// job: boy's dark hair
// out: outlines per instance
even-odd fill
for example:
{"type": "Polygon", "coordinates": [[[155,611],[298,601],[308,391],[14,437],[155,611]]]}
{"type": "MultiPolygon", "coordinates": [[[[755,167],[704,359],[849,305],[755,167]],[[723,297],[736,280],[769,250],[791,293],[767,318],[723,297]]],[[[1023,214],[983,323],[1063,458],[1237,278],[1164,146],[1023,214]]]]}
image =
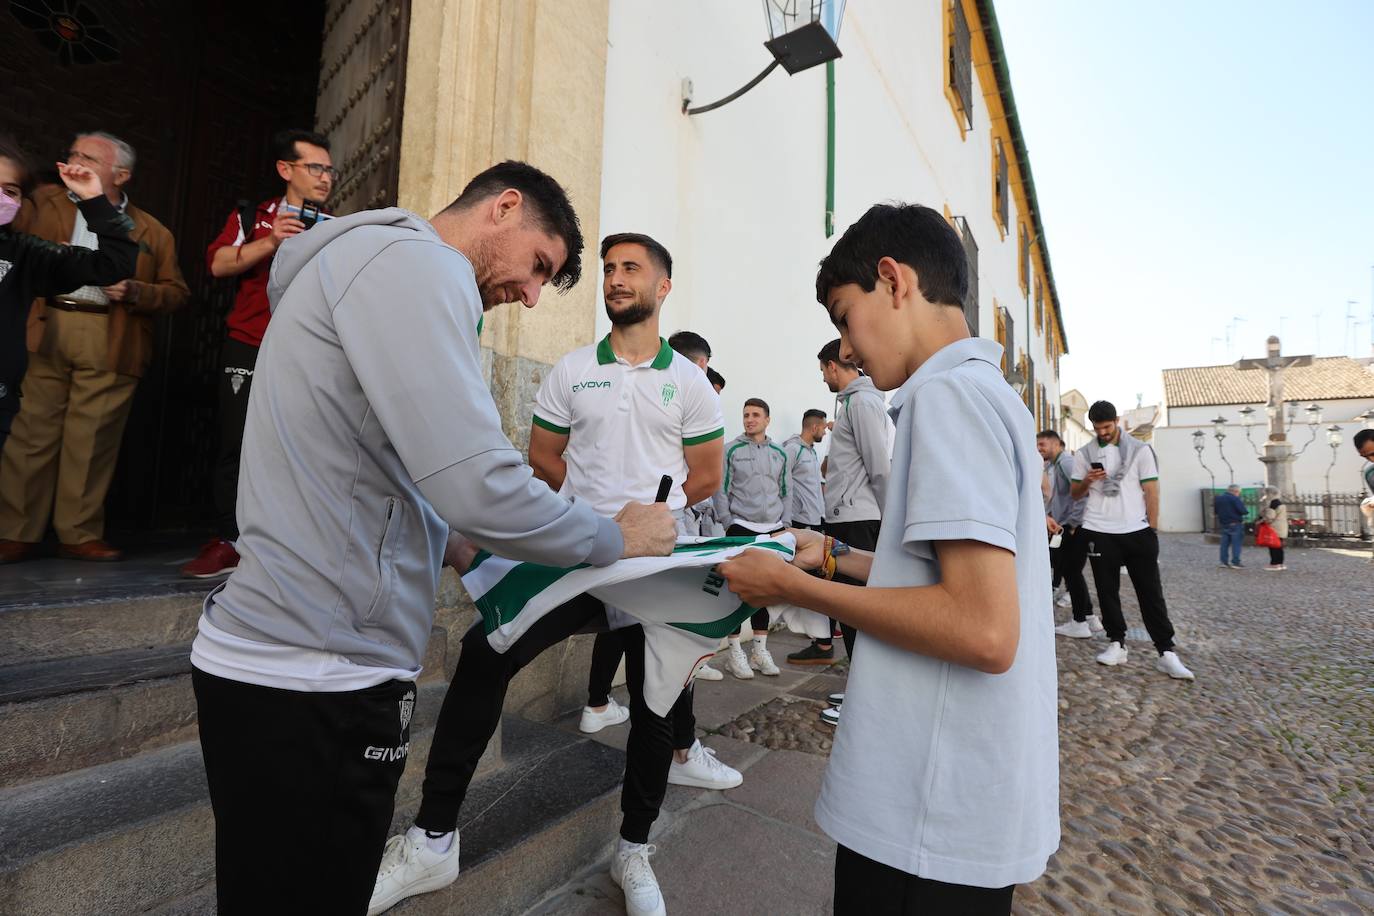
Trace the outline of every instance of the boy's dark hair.
{"type": "Polygon", "coordinates": [[[771,412],[767,402],[759,398],[749,398],[744,403],[743,407],[756,407],[760,408],[764,411],[765,415],[771,417],[771,412]]]}
{"type": "Polygon", "coordinates": [[[1353,441],[1354,445],[1357,450],[1361,448],[1367,443],[1374,441],[1374,429],[1361,429],[1354,434],[1353,441]]]}
{"type": "Polygon", "coordinates": [[[722,391],[725,386],[725,378],[714,368],[708,367],[706,371],[708,381],[714,386],[718,386],[722,391]]]}
{"type": "Polygon", "coordinates": [[[272,141],[272,146],[275,160],[293,161],[299,158],[299,152],[294,144],[301,141],[330,151],[330,143],[327,137],[320,133],[301,129],[284,129],[275,134],[272,141]]]}
{"type": "Polygon", "coordinates": [[[1119,415],[1116,407],[1112,403],[1102,400],[1091,405],[1088,412],[1089,421],[1093,423],[1112,421],[1117,420],[1119,415]]]}
{"type": "Polygon", "coordinates": [[[848,370],[857,370],[857,365],[842,359],[840,355],[841,339],[837,338],[824,346],[816,356],[822,364],[832,362],[848,370]]]}
{"type": "Polygon", "coordinates": [[[651,237],[641,233],[618,233],[606,236],[602,241],[600,248],[600,257],[604,261],[609,250],[613,247],[620,244],[637,244],[645,248],[650,258],[658,268],[664,271],[665,275],[671,278],[672,274],[672,258],[666,247],[651,237]]]}
{"type": "Polygon", "coordinates": [[[803,427],[808,421],[817,420],[823,422],[826,420],[827,416],[824,411],[817,409],[809,409],[803,413],[803,427]]]}
{"type": "Polygon", "coordinates": [[[10,135],[0,133],[0,157],[11,161],[18,172],[18,179],[21,195],[27,196],[32,190],[34,175],[31,162],[28,155],[10,135]]]}
{"type": "Polygon", "coordinates": [[[962,241],[940,212],[921,205],[893,203],[873,205],[859,220],[849,227],[821,262],[816,281],[816,298],[824,307],[832,289],[853,283],[866,292],[872,292],[877,282],[877,263],[885,256],[911,267],[916,274],[921,294],[928,302],[963,307],[968,285],[968,264],[962,241]]]}
{"type": "Polygon", "coordinates": [[[519,190],[528,205],[529,217],[538,228],[563,240],[567,248],[568,256],[560,271],[551,278],[551,284],[564,293],[580,280],[582,268],[581,261],[584,242],[578,217],[566,193],[556,180],[536,167],[522,161],[506,160],[485,170],[470,180],[458,197],[445,208],[445,212],[465,210],[508,189],[519,190]]]}
{"type": "Polygon", "coordinates": [[[1055,430],[1047,429],[1037,433],[1037,439],[1052,439],[1058,441],[1062,444],[1063,440],[1055,430]]]}
{"type": "Polygon", "coordinates": [[[700,335],[694,332],[683,330],[675,333],[668,338],[669,347],[689,359],[694,359],[701,357],[708,359],[713,355],[709,343],[700,335]]]}

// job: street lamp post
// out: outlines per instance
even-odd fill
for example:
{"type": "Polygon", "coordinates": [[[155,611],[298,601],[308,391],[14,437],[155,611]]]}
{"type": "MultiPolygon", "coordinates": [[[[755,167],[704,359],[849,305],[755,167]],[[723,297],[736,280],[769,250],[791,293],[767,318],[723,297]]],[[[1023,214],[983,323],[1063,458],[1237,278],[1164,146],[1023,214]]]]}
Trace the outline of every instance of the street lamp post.
{"type": "Polygon", "coordinates": [[[1248,405],[1239,411],[1241,418],[1241,424],[1244,430],[1248,442],[1257,457],[1261,456],[1261,449],[1253,442],[1251,430],[1255,423],[1254,415],[1256,412],[1255,408],[1248,405]]]}
{"type": "MultiPolygon", "coordinates": [[[[1205,433],[1199,429],[1192,433],[1192,444],[1199,463],[1208,474],[1211,482],[1208,494],[1209,497],[1213,496],[1216,488],[1215,477],[1213,473],[1203,460],[1203,452],[1205,448],[1205,433]]],[[[1207,500],[1204,500],[1203,508],[1204,530],[1205,526],[1207,500]]]]}
{"type": "Polygon", "coordinates": [[[1307,423],[1311,430],[1311,436],[1309,440],[1294,456],[1295,459],[1305,452],[1310,445],[1316,440],[1318,433],[1318,428],[1322,421],[1323,410],[1321,406],[1314,402],[1304,409],[1307,416],[1307,423]]]}
{"type": "Polygon", "coordinates": [[[1327,534],[1331,535],[1333,528],[1333,497],[1330,484],[1330,476],[1336,462],[1339,448],[1342,442],[1342,431],[1339,425],[1334,424],[1327,428],[1327,435],[1328,443],[1331,449],[1331,459],[1325,474],[1325,492],[1323,498],[1324,511],[1327,534]]]}
{"type": "Polygon", "coordinates": [[[1217,442],[1219,455],[1224,464],[1227,466],[1230,477],[1230,483],[1235,484],[1234,473],[1234,469],[1224,454],[1223,444],[1226,434],[1224,431],[1226,421],[1224,417],[1220,416],[1211,421],[1214,427],[1214,437],[1217,442]]]}

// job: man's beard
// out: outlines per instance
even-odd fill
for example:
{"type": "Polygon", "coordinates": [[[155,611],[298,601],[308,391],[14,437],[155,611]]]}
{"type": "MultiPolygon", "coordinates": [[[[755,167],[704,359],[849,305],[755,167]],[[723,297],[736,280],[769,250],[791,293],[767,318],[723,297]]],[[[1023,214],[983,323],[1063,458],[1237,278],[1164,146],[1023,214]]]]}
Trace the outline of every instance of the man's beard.
{"type": "Polygon", "coordinates": [[[619,312],[613,310],[610,303],[606,302],[605,309],[608,317],[613,325],[621,327],[633,326],[644,322],[652,318],[655,313],[655,305],[645,302],[636,297],[631,304],[623,308],[619,312]]]}
{"type": "Polygon", "coordinates": [[[840,390],[839,386],[833,382],[827,381],[826,383],[827,387],[831,393],[838,394],[840,390]]]}

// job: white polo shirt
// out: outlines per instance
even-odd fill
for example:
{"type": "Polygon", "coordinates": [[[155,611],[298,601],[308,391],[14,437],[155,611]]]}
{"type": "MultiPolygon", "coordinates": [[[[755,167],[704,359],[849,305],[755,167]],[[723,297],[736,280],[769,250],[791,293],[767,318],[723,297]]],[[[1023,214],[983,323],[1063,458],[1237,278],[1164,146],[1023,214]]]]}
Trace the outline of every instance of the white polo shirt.
{"type": "MultiPolygon", "coordinates": [[[[1135,449],[1131,464],[1119,478],[1119,492],[1112,496],[1107,493],[1107,481],[1100,480],[1090,483],[1083,514],[1082,527],[1090,531],[1112,534],[1127,534],[1148,528],[1148,517],[1142,483],[1157,480],[1159,475],[1155,453],[1150,446],[1142,443],[1135,449]]],[[[1096,440],[1075,452],[1072,480],[1079,483],[1086,478],[1094,461],[1101,463],[1109,478],[1114,478],[1121,469],[1122,459],[1120,445],[1104,444],[1096,440]]]]}
{"type": "Polygon", "coordinates": [[[815,813],[820,828],[839,843],[867,857],[910,874],[937,881],[991,888],[1034,881],[1059,843],[1057,685],[1049,563],[1035,429],[1029,412],[1000,375],[1000,345],[971,337],[937,351],[902,387],[890,403],[897,433],[869,588],[929,586],[942,579],[935,542],[972,539],[1013,552],[1020,614],[1017,652],[1009,671],[994,675],[897,647],[861,631],[856,641],[843,711],[815,813]]]}
{"type": "Polygon", "coordinates": [[[665,340],[653,360],[633,366],[613,352],[609,335],[596,344],[577,349],[561,358],[548,374],[536,395],[533,424],[570,438],[563,455],[568,468],[560,493],[589,502],[597,513],[611,517],[629,501],[653,503],[662,475],[671,475],[674,483],[666,505],[675,512],[685,508],[686,500],[682,486],[688,472],[684,448],[724,437],[723,420],[718,396],[699,367],[671,349],[665,340]]]}

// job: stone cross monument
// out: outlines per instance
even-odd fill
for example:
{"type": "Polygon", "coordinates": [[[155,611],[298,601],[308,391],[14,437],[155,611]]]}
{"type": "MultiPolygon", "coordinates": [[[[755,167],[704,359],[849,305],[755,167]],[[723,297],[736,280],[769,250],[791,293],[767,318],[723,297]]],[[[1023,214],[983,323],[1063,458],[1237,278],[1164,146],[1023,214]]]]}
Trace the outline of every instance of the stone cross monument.
{"type": "Polygon", "coordinates": [[[1313,357],[1309,355],[1299,356],[1282,356],[1278,336],[1270,336],[1267,341],[1267,357],[1260,359],[1241,360],[1234,364],[1237,370],[1264,370],[1268,377],[1268,398],[1266,410],[1269,420],[1269,436],[1260,459],[1266,466],[1266,478],[1268,485],[1276,488],[1286,497],[1293,494],[1292,469],[1293,456],[1291,445],[1287,440],[1284,422],[1284,369],[1311,365],[1313,357]]]}

